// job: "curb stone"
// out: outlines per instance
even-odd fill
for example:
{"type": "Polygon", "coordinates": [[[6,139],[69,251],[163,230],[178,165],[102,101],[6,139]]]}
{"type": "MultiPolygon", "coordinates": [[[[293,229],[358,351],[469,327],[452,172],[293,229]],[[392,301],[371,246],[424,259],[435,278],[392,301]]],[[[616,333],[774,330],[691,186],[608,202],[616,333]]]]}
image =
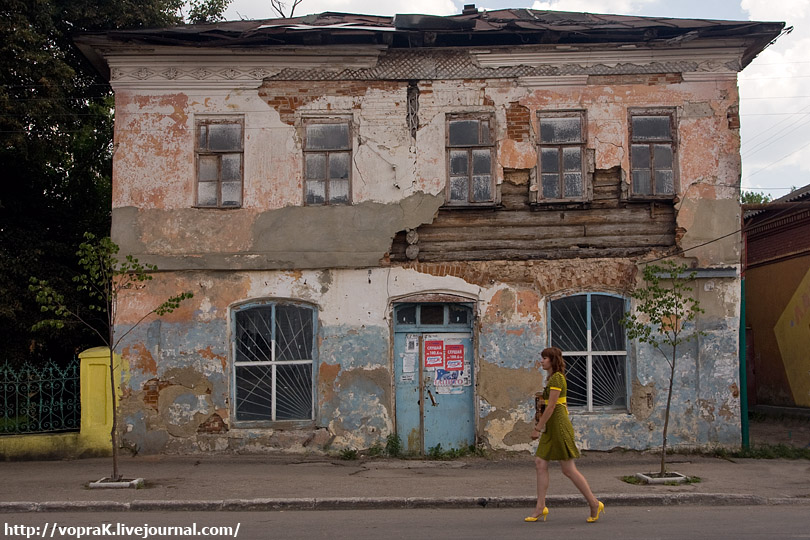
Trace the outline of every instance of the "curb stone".
{"type": "MultiPolygon", "coordinates": [[[[0,502],[0,513],[67,512],[227,511],[342,510],[369,509],[464,508],[525,508],[535,505],[535,498],[527,496],[499,497],[354,497],[275,499],[271,498],[194,501],[190,500],[144,500],[128,502],[94,501],[0,502]]],[[[625,494],[604,495],[599,498],[609,506],[655,506],[678,505],[728,506],[787,505],[810,505],[810,497],[791,497],[770,498],[754,495],[698,493],[676,493],[643,495],[625,494]]],[[[582,496],[577,495],[548,496],[547,503],[557,507],[583,506],[582,496]]]]}

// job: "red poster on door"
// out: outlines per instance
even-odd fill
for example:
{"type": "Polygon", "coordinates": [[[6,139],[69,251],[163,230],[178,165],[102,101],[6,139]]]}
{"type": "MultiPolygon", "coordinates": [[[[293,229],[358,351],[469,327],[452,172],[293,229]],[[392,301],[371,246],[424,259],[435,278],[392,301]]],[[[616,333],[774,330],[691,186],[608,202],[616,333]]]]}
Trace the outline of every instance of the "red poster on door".
{"type": "Polygon", "coordinates": [[[426,368],[443,368],[445,363],[444,354],[444,342],[440,340],[429,340],[424,342],[424,355],[425,357],[424,364],[426,368]]]}
{"type": "Polygon", "coordinates": [[[461,344],[445,345],[445,369],[449,371],[463,371],[464,367],[464,346],[461,344]]]}

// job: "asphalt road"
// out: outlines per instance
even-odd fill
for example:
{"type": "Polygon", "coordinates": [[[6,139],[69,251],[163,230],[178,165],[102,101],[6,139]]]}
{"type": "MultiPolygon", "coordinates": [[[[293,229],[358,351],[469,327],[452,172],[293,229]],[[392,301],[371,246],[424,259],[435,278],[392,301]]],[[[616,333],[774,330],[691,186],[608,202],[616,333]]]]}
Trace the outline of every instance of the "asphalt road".
{"type": "MultiPolygon", "coordinates": [[[[528,512],[523,509],[305,511],[280,512],[207,512],[43,513],[3,514],[3,538],[101,538],[104,530],[92,530],[109,524],[109,533],[121,532],[126,527],[197,527],[197,538],[202,538],[203,527],[226,527],[209,538],[228,538],[255,539],[319,539],[340,540],[402,538],[411,539],[557,539],[582,540],[645,539],[710,539],[723,540],[765,539],[810,539],[810,506],[745,507],[709,507],[687,506],[651,507],[611,507],[596,524],[585,524],[587,509],[551,509],[547,523],[525,523],[521,520],[528,512]]],[[[162,536],[153,530],[146,538],[181,538],[168,531],[162,536]]],[[[118,538],[145,538],[143,532],[132,530],[134,534],[118,535],[118,538]]]]}

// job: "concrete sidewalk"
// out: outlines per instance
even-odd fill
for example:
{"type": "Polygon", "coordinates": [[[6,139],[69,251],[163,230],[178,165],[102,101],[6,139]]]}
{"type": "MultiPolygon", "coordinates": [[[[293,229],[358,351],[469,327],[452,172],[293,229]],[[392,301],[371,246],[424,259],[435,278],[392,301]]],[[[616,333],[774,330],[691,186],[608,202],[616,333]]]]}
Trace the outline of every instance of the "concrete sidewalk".
{"type": "MultiPolygon", "coordinates": [[[[87,483],[111,475],[111,458],[45,462],[0,462],[0,512],[163,510],[246,510],[500,506],[533,507],[535,492],[533,456],[502,455],[496,459],[470,458],[454,461],[375,459],[344,460],[319,456],[167,456],[121,457],[120,470],[126,478],[143,477],[146,481],[145,489],[87,489],[87,483]]],[[[701,478],[702,482],[680,486],[629,485],[621,480],[622,476],[657,470],[659,459],[654,453],[618,452],[585,452],[577,463],[597,496],[609,505],[701,504],[708,505],[810,504],[810,463],[806,460],[729,460],[700,456],[671,455],[669,470],[701,478]]],[[[584,505],[582,498],[556,465],[552,465],[548,504],[553,506],[584,505]]]]}

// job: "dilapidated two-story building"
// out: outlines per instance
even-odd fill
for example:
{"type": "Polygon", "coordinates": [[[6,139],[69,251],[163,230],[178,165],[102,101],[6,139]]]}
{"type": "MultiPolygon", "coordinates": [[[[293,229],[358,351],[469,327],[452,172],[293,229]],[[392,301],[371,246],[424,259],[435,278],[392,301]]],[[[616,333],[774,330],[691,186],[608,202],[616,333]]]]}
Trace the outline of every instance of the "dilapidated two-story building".
{"type": "Polygon", "coordinates": [[[196,294],[176,312],[137,328],[125,339],[121,410],[125,442],[145,452],[310,450],[371,447],[396,433],[413,453],[478,444],[495,449],[528,450],[536,392],[543,386],[538,352],[550,344],[564,349],[568,366],[568,403],[582,448],[645,448],[659,446],[668,370],[654,351],[628,340],[620,324],[643,263],[672,256],[698,269],[697,293],[705,311],[696,324],[704,333],[679,358],[669,439],[675,446],[734,446],[740,444],[739,339],[739,101],[736,75],[782,31],[784,24],[653,18],[518,9],[484,12],[469,6],[457,16],[398,15],[391,17],[326,13],[295,18],[111,32],[79,38],[83,51],[109,78],[116,100],[112,235],[123,251],[160,267],[152,281],[122,298],[119,331],[129,328],[143,312],[181,289],[196,294]]]}

